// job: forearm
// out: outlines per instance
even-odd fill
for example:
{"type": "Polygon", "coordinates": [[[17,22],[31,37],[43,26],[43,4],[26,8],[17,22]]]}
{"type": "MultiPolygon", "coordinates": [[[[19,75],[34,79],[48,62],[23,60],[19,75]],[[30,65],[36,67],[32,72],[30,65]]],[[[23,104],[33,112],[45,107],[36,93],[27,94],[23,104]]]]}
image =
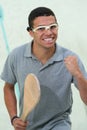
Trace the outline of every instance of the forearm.
{"type": "Polygon", "coordinates": [[[11,122],[15,130],[19,129],[17,130],[21,129],[19,130],[25,130],[28,124],[28,122],[24,122],[20,119],[22,118],[12,118],[17,115],[17,102],[14,89],[14,85],[13,85],[6,83],[4,87],[4,98],[7,109],[11,119],[11,122]]]}
{"type": "Polygon", "coordinates": [[[87,104],[87,81],[81,71],[79,67],[77,57],[73,56],[69,56],[64,59],[64,64],[65,62],[66,67],[68,70],[73,76],[73,78],[74,76],[77,82],[78,88],[82,99],[85,104],[87,104]]]}
{"type": "Polygon", "coordinates": [[[14,89],[13,85],[8,84],[6,83],[4,87],[4,98],[7,109],[10,117],[11,118],[16,115],[17,115],[17,103],[14,89]]]}
{"type": "Polygon", "coordinates": [[[87,79],[85,79],[82,73],[77,73],[77,75],[75,77],[77,81],[78,87],[80,94],[81,97],[84,103],[87,105],[87,79]]]}

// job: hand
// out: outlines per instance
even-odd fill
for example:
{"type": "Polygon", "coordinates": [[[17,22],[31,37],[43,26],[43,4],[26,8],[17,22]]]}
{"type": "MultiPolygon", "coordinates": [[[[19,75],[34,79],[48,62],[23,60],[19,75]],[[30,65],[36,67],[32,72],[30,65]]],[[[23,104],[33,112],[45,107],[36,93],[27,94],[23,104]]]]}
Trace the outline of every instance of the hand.
{"type": "Polygon", "coordinates": [[[27,120],[26,122],[22,121],[22,119],[20,118],[16,118],[15,120],[14,118],[13,125],[15,129],[16,130],[26,130],[26,128],[28,124],[27,120]]]}
{"type": "Polygon", "coordinates": [[[65,62],[66,67],[73,76],[77,76],[78,74],[82,74],[81,73],[78,63],[77,58],[74,56],[69,56],[64,59],[64,64],[65,62]]]}

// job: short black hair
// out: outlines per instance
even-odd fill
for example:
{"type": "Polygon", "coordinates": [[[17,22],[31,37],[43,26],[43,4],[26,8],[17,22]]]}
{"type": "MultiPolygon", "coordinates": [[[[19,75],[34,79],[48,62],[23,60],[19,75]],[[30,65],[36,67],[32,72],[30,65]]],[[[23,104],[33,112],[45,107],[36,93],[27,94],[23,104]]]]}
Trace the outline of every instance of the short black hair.
{"type": "Polygon", "coordinates": [[[54,13],[52,10],[46,7],[38,7],[36,8],[30,12],[29,16],[28,17],[28,21],[29,27],[27,27],[27,31],[28,31],[32,30],[33,24],[33,22],[36,17],[43,16],[50,16],[50,15],[54,16],[56,21],[57,21],[54,13]]]}

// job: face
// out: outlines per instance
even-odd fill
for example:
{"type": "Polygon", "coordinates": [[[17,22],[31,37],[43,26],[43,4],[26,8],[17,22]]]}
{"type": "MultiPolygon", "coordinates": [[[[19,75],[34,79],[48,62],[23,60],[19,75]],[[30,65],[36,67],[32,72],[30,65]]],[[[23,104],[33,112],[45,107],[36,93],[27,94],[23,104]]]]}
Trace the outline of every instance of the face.
{"type": "Polygon", "coordinates": [[[54,46],[57,38],[58,32],[58,25],[57,24],[54,16],[39,16],[41,17],[37,17],[33,22],[33,28],[31,32],[30,30],[30,35],[32,36],[34,41],[34,45],[46,48],[49,48],[54,46]]]}

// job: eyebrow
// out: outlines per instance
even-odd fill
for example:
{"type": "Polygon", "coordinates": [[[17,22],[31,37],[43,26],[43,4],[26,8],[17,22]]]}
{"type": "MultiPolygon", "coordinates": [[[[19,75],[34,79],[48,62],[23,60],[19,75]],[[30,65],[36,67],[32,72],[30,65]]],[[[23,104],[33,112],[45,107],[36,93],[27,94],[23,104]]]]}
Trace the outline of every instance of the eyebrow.
{"type": "Polygon", "coordinates": [[[48,25],[43,25],[45,24],[41,25],[36,26],[36,27],[43,26],[48,26],[52,24],[55,24],[56,23],[57,25],[56,21],[55,23],[51,23],[48,25]]]}

